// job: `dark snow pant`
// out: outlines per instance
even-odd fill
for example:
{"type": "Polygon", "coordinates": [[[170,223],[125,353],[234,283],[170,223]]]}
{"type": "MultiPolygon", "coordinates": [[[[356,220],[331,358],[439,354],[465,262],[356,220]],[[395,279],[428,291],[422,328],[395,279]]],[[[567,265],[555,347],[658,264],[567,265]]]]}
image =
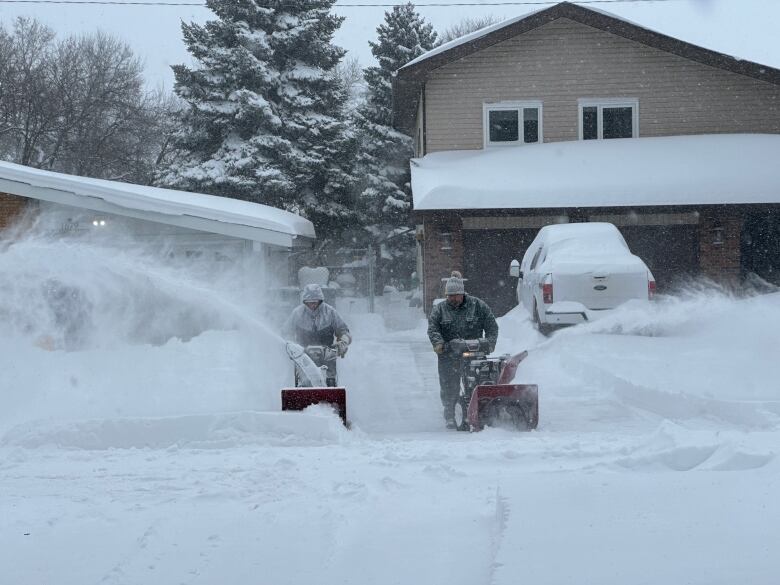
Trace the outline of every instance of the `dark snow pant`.
{"type": "Polygon", "coordinates": [[[438,370],[440,386],[440,396],[443,407],[443,415],[445,420],[454,418],[454,410],[460,391],[461,358],[450,356],[438,356],[438,370]]]}

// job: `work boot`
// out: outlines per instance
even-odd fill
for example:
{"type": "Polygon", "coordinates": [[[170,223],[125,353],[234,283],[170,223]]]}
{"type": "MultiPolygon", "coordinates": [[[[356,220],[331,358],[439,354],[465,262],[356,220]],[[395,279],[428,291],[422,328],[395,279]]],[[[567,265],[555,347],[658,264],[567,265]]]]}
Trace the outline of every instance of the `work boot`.
{"type": "Polygon", "coordinates": [[[443,409],[443,417],[445,421],[445,427],[448,429],[456,429],[457,426],[455,422],[454,404],[446,404],[443,409]]]}

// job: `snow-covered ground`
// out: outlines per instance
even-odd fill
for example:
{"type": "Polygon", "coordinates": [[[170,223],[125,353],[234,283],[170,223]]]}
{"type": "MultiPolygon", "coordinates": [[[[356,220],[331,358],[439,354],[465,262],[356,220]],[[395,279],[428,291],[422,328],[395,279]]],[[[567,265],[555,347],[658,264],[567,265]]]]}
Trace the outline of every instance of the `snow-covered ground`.
{"type": "Polygon", "coordinates": [[[740,300],[708,291],[631,306],[592,325],[561,331],[548,340],[538,335],[519,308],[500,320],[499,352],[531,351],[516,380],[540,385],[539,430],[521,434],[493,429],[471,434],[443,430],[434,358],[427,342],[424,321],[405,331],[389,330],[381,316],[355,312],[345,316],[356,337],[339,375],[348,389],[349,432],[326,407],[299,413],[279,413],[279,390],[292,376],[279,339],[258,320],[256,303],[234,301],[216,283],[212,291],[165,268],[143,268],[143,259],[29,242],[1,252],[3,334],[0,339],[0,568],[3,583],[78,585],[96,583],[169,585],[174,583],[363,584],[642,584],[775,584],[780,573],[777,545],[780,540],[780,463],[776,457],[780,438],[780,293],[740,300]],[[77,351],[44,350],[38,341],[46,323],[34,292],[39,283],[74,275],[92,300],[94,334],[77,351]],[[162,334],[187,322],[209,330],[186,341],[162,334]],[[145,301],[134,306],[126,299],[143,294],[145,301]]]}

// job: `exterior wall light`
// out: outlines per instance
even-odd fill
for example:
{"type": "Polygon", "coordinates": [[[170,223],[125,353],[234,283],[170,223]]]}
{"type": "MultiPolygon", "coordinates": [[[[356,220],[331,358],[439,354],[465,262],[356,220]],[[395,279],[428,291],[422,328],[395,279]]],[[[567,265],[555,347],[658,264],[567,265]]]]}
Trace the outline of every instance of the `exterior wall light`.
{"type": "Polygon", "coordinates": [[[440,244],[440,250],[452,250],[452,232],[440,232],[439,236],[440,244]]]}
{"type": "Polygon", "coordinates": [[[724,229],[719,223],[715,223],[713,228],[711,230],[712,237],[711,242],[713,246],[722,246],[724,243],[724,229]]]}

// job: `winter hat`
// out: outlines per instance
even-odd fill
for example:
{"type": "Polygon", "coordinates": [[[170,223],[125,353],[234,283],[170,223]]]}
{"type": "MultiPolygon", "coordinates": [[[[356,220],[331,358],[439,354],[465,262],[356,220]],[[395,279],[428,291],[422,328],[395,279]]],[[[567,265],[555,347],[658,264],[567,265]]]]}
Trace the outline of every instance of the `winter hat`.
{"type": "Polygon", "coordinates": [[[324,295],[321,286],[318,284],[310,284],[305,286],[302,295],[302,302],[307,302],[324,301],[324,295]]]}
{"type": "Polygon", "coordinates": [[[464,281],[460,272],[456,271],[453,271],[450,278],[446,281],[445,288],[445,295],[452,295],[465,294],[465,290],[464,281]]]}

